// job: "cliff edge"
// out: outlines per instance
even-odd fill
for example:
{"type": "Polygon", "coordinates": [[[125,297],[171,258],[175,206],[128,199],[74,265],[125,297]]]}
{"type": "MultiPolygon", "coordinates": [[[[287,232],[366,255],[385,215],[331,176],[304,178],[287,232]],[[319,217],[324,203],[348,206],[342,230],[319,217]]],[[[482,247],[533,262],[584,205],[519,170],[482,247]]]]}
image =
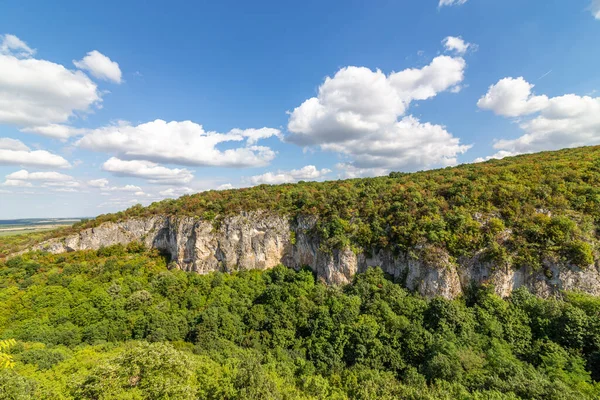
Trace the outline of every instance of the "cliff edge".
{"type": "Polygon", "coordinates": [[[370,251],[345,249],[325,250],[314,232],[317,216],[298,216],[293,219],[268,211],[252,211],[223,218],[219,224],[192,217],[158,216],[129,219],[117,222],[107,222],[93,228],[89,228],[63,238],[52,239],[36,245],[28,250],[41,250],[57,254],[70,251],[87,250],[137,241],[170,255],[173,267],[192,272],[205,273],[216,271],[228,272],[251,269],[268,269],[280,264],[296,269],[306,266],[310,267],[319,279],[331,284],[347,284],[356,273],[377,265],[408,288],[428,297],[440,296],[454,298],[461,295],[472,284],[492,284],[499,295],[507,296],[516,288],[525,286],[538,296],[547,297],[564,290],[577,290],[600,296],[600,267],[598,263],[582,268],[563,263],[558,260],[543,259],[543,269],[535,270],[526,266],[517,269],[510,265],[501,265],[485,260],[482,249],[472,257],[460,257],[454,260],[445,250],[431,246],[416,248],[409,253],[397,253],[387,250],[370,251]]]}

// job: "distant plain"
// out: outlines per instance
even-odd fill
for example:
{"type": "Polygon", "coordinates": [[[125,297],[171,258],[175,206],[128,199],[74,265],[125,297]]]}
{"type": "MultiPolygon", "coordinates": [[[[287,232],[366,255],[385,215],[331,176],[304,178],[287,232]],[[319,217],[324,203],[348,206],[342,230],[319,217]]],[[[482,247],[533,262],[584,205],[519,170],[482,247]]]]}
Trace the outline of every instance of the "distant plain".
{"type": "Polygon", "coordinates": [[[9,220],[0,220],[0,237],[18,235],[30,233],[43,232],[48,231],[62,227],[69,226],[81,220],[80,218],[57,218],[55,219],[31,219],[9,220]]]}

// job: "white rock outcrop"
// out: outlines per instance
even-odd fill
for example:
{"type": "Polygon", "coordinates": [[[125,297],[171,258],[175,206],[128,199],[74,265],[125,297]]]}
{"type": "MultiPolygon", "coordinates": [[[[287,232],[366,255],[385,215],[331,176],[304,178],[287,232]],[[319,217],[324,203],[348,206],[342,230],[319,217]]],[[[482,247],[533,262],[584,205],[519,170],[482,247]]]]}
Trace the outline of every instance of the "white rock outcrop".
{"type": "Polygon", "coordinates": [[[516,270],[508,266],[500,266],[480,260],[479,255],[454,262],[443,250],[432,248],[416,249],[417,257],[381,250],[374,252],[357,254],[349,249],[321,251],[319,238],[310,233],[317,221],[316,217],[298,217],[293,223],[288,217],[265,211],[255,211],[224,218],[216,227],[212,222],[186,217],[158,216],[142,219],[131,219],[114,223],[106,223],[63,238],[53,239],[39,244],[30,249],[58,253],[99,248],[116,244],[125,244],[135,241],[143,242],[149,247],[156,248],[170,255],[173,265],[183,270],[204,273],[220,270],[226,272],[248,269],[268,269],[280,264],[297,269],[308,265],[321,280],[332,284],[348,283],[356,273],[377,265],[408,287],[428,297],[439,296],[454,298],[461,295],[472,282],[493,284],[498,295],[507,296],[516,288],[525,286],[538,295],[548,297],[561,290],[578,290],[600,296],[600,265],[594,265],[584,270],[548,261],[543,266],[552,273],[534,272],[527,268],[516,270]]]}

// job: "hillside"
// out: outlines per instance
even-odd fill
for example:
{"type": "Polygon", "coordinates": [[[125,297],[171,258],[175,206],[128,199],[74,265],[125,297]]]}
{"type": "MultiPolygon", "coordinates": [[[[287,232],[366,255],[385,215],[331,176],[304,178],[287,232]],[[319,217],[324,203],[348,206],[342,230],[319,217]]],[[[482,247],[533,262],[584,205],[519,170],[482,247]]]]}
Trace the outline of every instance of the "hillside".
{"type": "Polygon", "coordinates": [[[582,290],[591,294],[600,294],[599,234],[600,228],[600,146],[554,151],[412,174],[393,173],[386,177],[256,187],[245,189],[207,192],[155,203],[147,207],[136,206],[119,213],[99,216],[60,233],[61,238],[44,242],[32,248],[58,253],[140,241],[169,255],[174,267],[200,272],[271,268],[281,263],[297,269],[307,265],[322,279],[331,283],[349,283],[354,274],[378,265],[408,288],[427,296],[441,295],[451,298],[461,295],[472,282],[494,284],[498,294],[505,296],[517,287],[525,286],[538,295],[548,296],[561,290],[582,290]]]}
{"type": "Polygon", "coordinates": [[[541,153],[410,174],[392,173],[387,177],[369,178],[324,182],[306,182],[222,191],[211,191],[155,203],[147,207],[135,206],[121,213],[102,215],[78,228],[97,226],[103,222],[158,215],[191,216],[208,220],[254,210],[272,210],[293,218],[299,215],[317,215],[319,219],[316,230],[324,246],[331,249],[355,246],[363,249],[380,248],[407,251],[419,245],[429,244],[445,248],[454,258],[484,248],[501,253],[495,245],[503,231],[509,230],[513,233],[506,246],[510,254],[493,254],[499,257],[510,257],[516,266],[527,264],[539,266],[542,256],[551,252],[568,258],[575,264],[592,265],[590,254],[599,239],[600,219],[600,146],[541,153]]]}
{"type": "Polygon", "coordinates": [[[197,194],[99,217],[56,232],[0,238],[0,248],[5,255],[27,248],[35,250],[0,261],[0,399],[396,399],[591,399],[600,397],[600,303],[595,295],[600,293],[599,237],[600,221],[600,146],[523,156],[426,172],[332,182],[269,186],[197,194]]]}

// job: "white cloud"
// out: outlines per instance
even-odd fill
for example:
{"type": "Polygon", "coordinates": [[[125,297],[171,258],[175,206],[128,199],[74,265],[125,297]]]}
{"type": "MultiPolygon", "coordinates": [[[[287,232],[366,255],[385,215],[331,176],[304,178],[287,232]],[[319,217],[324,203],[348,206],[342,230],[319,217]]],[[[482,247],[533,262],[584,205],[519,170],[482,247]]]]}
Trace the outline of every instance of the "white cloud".
{"type": "Polygon", "coordinates": [[[430,64],[420,69],[413,68],[390,74],[388,77],[389,82],[408,107],[412,100],[425,100],[434,97],[441,92],[452,89],[461,82],[463,81],[466,64],[465,60],[461,57],[439,56],[432,60],[430,64]]]}
{"type": "Polygon", "coordinates": [[[8,150],[21,151],[28,151],[29,149],[25,144],[20,141],[16,139],[6,138],[0,138],[0,149],[8,150]]]}
{"type": "Polygon", "coordinates": [[[416,169],[439,165],[455,164],[457,155],[468,150],[469,146],[464,146],[441,126],[421,122],[413,116],[403,116],[412,101],[429,99],[441,92],[457,88],[464,78],[465,60],[460,57],[438,56],[428,65],[420,69],[409,69],[387,75],[379,70],[373,71],[367,68],[347,67],[342,69],[332,78],[328,77],[319,89],[318,96],[307,100],[291,113],[288,128],[292,134],[287,136],[286,140],[303,146],[318,145],[321,149],[337,152],[350,157],[350,163],[356,168],[379,168],[416,169]]]}
{"type": "Polygon", "coordinates": [[[274,184],[291,183],[303,180],[315,180],[321,178],[330,172],[332,172],[328,169],[324,169],[318,170],[314,165],[308,165],[303,168],[289,171],[268,172],[264,174],[250,177],[250,182],[255,185],[262,184],[274,184]]]}
{"type": "Polygon", "coordinates": [[[5,34],[0,36],[0,54],[10,54],[15,55],[19,57],[24,57],[31,56],[35,54],[35,50],[31,48],[24,42],[15,35],[5,34]]]}
{"type": "Polygon", "coordinates": [[[405,169],[413,170],[427,168],[433,166],[448,166],[457,164],[457,155],[465,152],[472,146],[468,145],[461,145],[459,139],[452,136],[443,126],[427,123],[422,123],[416,118],[408,115],[388,129],[370,137],[347,141],[340,144],[330,144],[321,147],[349,155],[353,158],[353,165],[358,168],[372,168],[405,169]]]}
{"type": "Polygon", "coordinates": [[[48,181],[50,182],[46,182],[41,186],[46,187],[68,187],[72,188],[79,187],[81,186],[79,182],[73,181],[69,181],[63,182],[59,181],[53,182],[55,181],[48,181]]]}
{"type": "Polygon", "coordinates": [[[480,99],[477,104],[479,108],[493,111],[495,114],[510,117],[517,117],[533,113],[541,110],[548,105],[548,96],[536,96],[532,94],[533,84],[528,83],[522,76],[518,78],[506,78],[502,79],[497,83],[489,87],[487,94],[480,99]]]}
{"type": "Polygon", "coordinates": [[[16,180],[6,179],[4,183],[2,184],[3,186],[18,187],[31,187],[34,185],[30,182],[28,182],[20,180],[16,180]]]}
{"type": "Polygon", "coordinates": [[[108,57],[94,49],[86,55],[82,60],[76,61],[74,59],[73,64],[78,68],[90,72],[92,76],[99,79],[111,81],[120,84],[122,80],[122,73],[118,63],[113,61],[108,57]]]}
{"type": "Polygon", "coordinates": [[[56,172],[30,172],[26,170],[19,170],[19,171],[6,175],[6,180],[3,185],[8,186],[33,187],[32,182],[42,183],[42,187],[67,187],[72,188],[81,186],[80,184],[74,180],[74,178],[68,175],[56,172]]]}
{"type": "Polygon", "coordinates": [[[7,138],[0,138],[0,165],[19,165],[31,167],[52,168],[66,168],[70,167],[69,161],[60,156],[56,155],[44,150],[39,150],[31,151],[28,147],[18,140],[7,138]]]}
{"type": "Polygon", "coordinates": [[[194,177],[191,171],[187,169],[173,169],[165,167],[149,161],[145,161],[135,160],[127,161],[112,157],[103,164],[103,170],[110,172],[118,176],[124,176],[147,179],[150,183],[172,185],[185,184],[190,182],[194,177]]]}
{"type": "Polygon", "coordinates": [[[435,96],[440,92],[447,90],[462,82],[466,65],[464,59],[440,56],[421,69],[409,69],[386,76],[381,70],[374,71],[363,67],[346,67],[337,72],[333,78],[328,77],[319,89],[318,96],[307,100],[291,113],[288,128],[293,134],[286,139],[303,145],[342,141],[346,139],[364,136],[365,133],[376,132],[387,126],[393,125],[413,100],[424,100],[435,96]]]}
{"type": "Polygon", "coordinates": [[[107,190],[111,191],[130,192],[138,192],[142,191],[142,188],[138,186],[132,185],[124,185],[126,186],[116,187],[111,187],[104,189],[107,190]]]}
{"type": "Polygon", "coordinates": [[[470,49],[475,48],[475,45],[465,42],[462,37],[458,37],[448,36],[442,42],[447,52],[453,52],[459,55],[463,55],[470,49]]]}
{"type": "Polygon", "coordinates": [[[141,187],[134,185],[129,184],[122,186],[110,186],[109,181],[105,178],[101,178],[99,179],[90,180],[86,183],[90,187],[100,189],[102,195],[109,195],[108,191],[109,192],[125,192],[134,194],[136,196],[150,196],[145,193],[141,187]]]}
{"type": "Polygon", "coordinates": [[[275,137],[282,138],[280,130],[272,128],[263,127],[259,129],[248,129],[244,130],[238,129],[232,129],[229,133],[233,134],[240,135],[247,138],[247,144],[252,145],[256,144],[260,140],[269,138],[274,136],[275,137]]]}
{"type": "Polygon", "coordinates": [[[61,124],[49,124],[47,125],[22,128],[21,132],[38,134],[44,136],[59,139],[63,141],[73,136],[84,134],[87,130],[80,129],[65,125],[61,124]]]}
{"type": "Polygon", "coordinates": [[[137,199],[132,199],[124,198],[126,199],[119,198],[115,198],[111,197],[109,201],[102,203],[97,206],[99,208],[109,208],[113,210],[116,210],[130,207],[136,204],[141,204],[137,199]]]}
{"type": "Polygon", "coordinates": [[[358,168],[351,164],[344,163],[340,163],[336,165],[337,169],[341,171],[340,177],[349,179],[365,177],[383,176],[388,174],[391,170],[384,168],[358,168]]]}
{"type": "Polygon", "coordinates": [[[462,5],[466,3],[469,0],[440,0],[439,3],[439,7],[448,6],[462,5]]]}
{"type": "Polygon", "coordinates": [[[596,19],[600,20],[600,0],[592,0],[592,2],[590,6],[590,10],[595,19],[596,19]]]}
{"type": "MultiPolygon", "coordinates": [[[[142,188],[138,186],[129,184],[122,186],[108,186],[108,180],[104,179],[99,179],[93,180],[87,182],[88,186],[92,187],[97,188],[104,192],[132,192],[130,193],[139,192],[143,192],[142,188]]],[[[104,195],[106,193],[101,193],[104,195]]]]}
{"type": "Polygon", "coordinates": [[[26,170],[21,170],[10,174],[6,176],[6,179],[26,180],[31,181],[61,182],[72,181],[74,180],[72,176],[56,172],[29,172],[26,170]]]}
{"type": "Polygon", "coordinates": [[[188,187],[179,187],[177,188],[170,188],[159,192],[160,196],[169,198],[178,197],[182,196],[186,194],[191,194],[196,192],[192,189],[188,187]]]}
{"type": "Polygon", "coordinates": [[[109,182],[107,179],[103,178],[99,179],[97,179],[88,181],[87,184],[92,187],[99,188],[103,188],[108,186],[109,182]]]}
{"type": "Polygon", "coordinates": [[[475,158],[474,163],[476,163],[488,161],[492,159],[502,159],[506,157],[510,157],[518,155],[519,153],[510,152],[510,151],[501,150],[491,156],[475,158]]]}
{"type": "Polygon", "coordinates": [[[80,191],[71,187],[60,187],[58,188],[53,188],[52,191],[54,192],[71,193],[75,193],[80,191]]]}
{"type": "Polygon", "coordinates": [[[518,124],[525,134],[516,139],[508,139],[498,140],[494,145],[495,149],[515,154],[580,146],[600,144],[600,98],[571,94],[550,98],[546,96],[535,96],[531,94],[532,85],[527,82],[522,78],[505,78],[495,85],[491,86],[489,91],[478,103],[480,108],[490,109],[500,115],[511,117],[521,117],[518,124]]]}
{"type": "Polygon", "coordinates": [[[217,187],[216,190],[229,190],[234,188],[234,186],[230,183],[225,183],[227,184],[223,184],[217,187]]]}
{"type": "Polygon", "coordinates": [[[11,124],[31,129],[48,125],[65,123],[78,112],[89,112],[92,106],[97,105],[101,102],[101,96],[95,83],[86,75],[82,72],[69,70],[63,66],[49,61],[32,58],[33,51],[27,47],[20,46],[13,36],[5,35],[1,45],[0,61],[0,123],[11,124]],[[12,38],[8,45],[6,40],[8,36],[12,38]]]}
{"type": "Polygon", "coordinates": [[[275,157],[276,153],[268,147],[252,145],[259,139],[279,134],[279,130],[267,128],[260,130],[242,130],[236,129],[226,133],[208,132],[200,125],[190,121],[177,121],[167,122],[160,119],[135,126],[125,122],[115,125],[94,130],[86,135],[76,143],[80,147],[92,150],[112,153],[122,159],[132,159],[183,165],[232,167],[252,167],[265,166],[275,157]],[[243,142],[246,138],[248,142],[243,146],[221,150],[216,147],[220,144],[234,142],[243,142]]]}

